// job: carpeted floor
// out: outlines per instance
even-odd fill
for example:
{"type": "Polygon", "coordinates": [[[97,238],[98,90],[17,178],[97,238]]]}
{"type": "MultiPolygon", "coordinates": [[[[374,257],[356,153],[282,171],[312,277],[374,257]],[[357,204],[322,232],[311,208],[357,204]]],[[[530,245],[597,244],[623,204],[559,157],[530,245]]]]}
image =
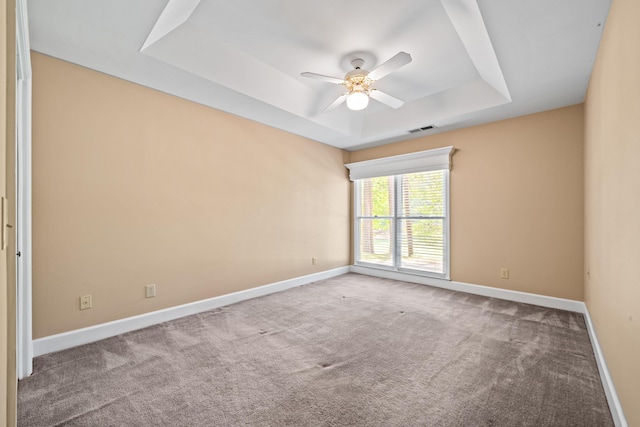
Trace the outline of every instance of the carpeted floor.
{"type": "Polygon", "coordinates": [[[18,426],[412,426],[613,426],[582,315],[356,274],[346,275],[263,297],[37,358],[33,375],[19,383],[18,426]]]}

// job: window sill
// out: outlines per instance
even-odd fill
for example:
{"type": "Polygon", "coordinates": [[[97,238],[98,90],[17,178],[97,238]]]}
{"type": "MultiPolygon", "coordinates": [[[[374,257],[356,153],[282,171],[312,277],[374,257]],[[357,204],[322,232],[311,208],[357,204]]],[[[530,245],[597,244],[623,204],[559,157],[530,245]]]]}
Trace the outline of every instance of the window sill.
{"type": "Polygon", "coordinates": [[[362,262],[355,262],[353,266],[358,267],[369,268],[373,269],[405,274],[436,279],[442,280],[451,281],[450,274],[441,274],[411,269],[391,267],[384,266],[362,262]]]}

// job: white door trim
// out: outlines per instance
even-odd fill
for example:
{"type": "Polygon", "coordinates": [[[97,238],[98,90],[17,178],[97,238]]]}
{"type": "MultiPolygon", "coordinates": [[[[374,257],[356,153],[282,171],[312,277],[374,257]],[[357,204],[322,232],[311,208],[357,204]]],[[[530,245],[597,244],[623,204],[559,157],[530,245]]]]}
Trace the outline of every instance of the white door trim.
{"type": "Polygon", "coordinates": [[[31,375],[33,369],[32,365],[33,355],[32,328],[32,291],[31,208],[31,129],[32,111],[31,107],[32,83],[32,76],[26,0],[17,0],[16,5],[17,71],[16,94],[16,126],[17,130],[16,151],[16,248],[19,254],[16,258],[16,365],[18,380],[31,375]]]}

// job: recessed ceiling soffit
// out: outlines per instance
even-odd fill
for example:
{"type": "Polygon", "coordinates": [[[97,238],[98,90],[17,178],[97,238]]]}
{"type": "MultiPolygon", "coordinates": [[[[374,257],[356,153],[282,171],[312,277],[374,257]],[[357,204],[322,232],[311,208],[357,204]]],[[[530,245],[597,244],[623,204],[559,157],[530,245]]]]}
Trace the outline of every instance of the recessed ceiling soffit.
{"type": "Polygon", "coordinates": [[[433,0],[415,3],[412,8],[400,10],[391,2],[372,3],[359,0],[353,5],[358,11],[358,20],[341,20],[336,11],[345,4],[338,1],[323,2],[323,12],[310,15],[304,2],[293,2],[284,14],[274,8],[256,11],[261,2],[236,0],[233,8],[225,7],[225,2],[203,2],[199,0],[169,0],[140,50],[143,54],[296,116],[331,131],[335,145],[361,144],[406,134],[409,130],[511,102],[511,97],[476,0],[433,0]],[[409,52],[413,59],[412,63],[374,84],[404,101],[404,105],[396,110],[373,101],[366,110],[357,112],[341,107],[326,113],[321,112],[344,88],[300,77],[300,73],[311,70],[340,77],[352,69],[351,60],[362,58],[368,70],[399,51],[409,52]],[[363,29],[363,39],[340,37],[340,27],[364,23],[374,27],[375,39],[367,40],[364,36],[373,32],[363,29]],[[252,20],[264,15],[261,25],[252,25],[252,20]],[[423,22],[414,22],[418,16],[423,22]]]}

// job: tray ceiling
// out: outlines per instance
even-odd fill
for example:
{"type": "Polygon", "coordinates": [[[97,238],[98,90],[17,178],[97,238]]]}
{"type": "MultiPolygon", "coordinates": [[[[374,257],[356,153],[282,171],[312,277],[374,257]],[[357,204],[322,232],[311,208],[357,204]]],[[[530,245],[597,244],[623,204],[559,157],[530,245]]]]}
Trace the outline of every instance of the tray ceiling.
{"type": "Polygon", "coordinates": [[[259,1],[173,0],[29,0],[31,49],[335,146],[353,150],[583,102],[610,0],[499,0],[343,1],[305,2],[266,0],[259,1]],[[400,51],[408,52],[414,61],[375,83],[375,87],[406,102],[400,109],[392,109],[373,100],[364,111],[351,111],[344,105],[324,114],[322,110],[344,91],[342,86],[303,78],[299,73],[308,71],[342,78],[352,68],[350,60],[357,57],[365,60],[364,68],[371,70],[400,51]],[[436,129],[411,134],[409,130],[435,124],[436,129]]]}

